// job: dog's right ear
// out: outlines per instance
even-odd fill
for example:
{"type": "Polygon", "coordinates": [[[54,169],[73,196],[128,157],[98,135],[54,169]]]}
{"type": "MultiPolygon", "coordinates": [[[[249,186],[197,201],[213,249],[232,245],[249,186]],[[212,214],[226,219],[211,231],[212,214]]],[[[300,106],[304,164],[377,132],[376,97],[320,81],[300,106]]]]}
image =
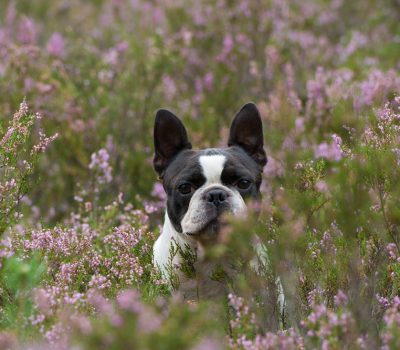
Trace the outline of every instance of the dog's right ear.
{"type": "Polygon", "coordinates": [[[188,139],[186,130],[182,122],[171,112],[165,109],[161,109],[156,113],[154,129],[154,139],[155,153],[153,163],[155,171],[162,177],[166,168],[174,157],[183,150],[192,148],[192,146],[188,139]]]}
{"type": "Polygon", "coordinates": [[[254,103],[247,103],[236,115],[231,125],[228,146],[239,146],[250,156],[257,162],[261,170],[267,164],[267,159],[265,151],[263,147],[263,131],[262,122],[259,111],[254,103]]]}

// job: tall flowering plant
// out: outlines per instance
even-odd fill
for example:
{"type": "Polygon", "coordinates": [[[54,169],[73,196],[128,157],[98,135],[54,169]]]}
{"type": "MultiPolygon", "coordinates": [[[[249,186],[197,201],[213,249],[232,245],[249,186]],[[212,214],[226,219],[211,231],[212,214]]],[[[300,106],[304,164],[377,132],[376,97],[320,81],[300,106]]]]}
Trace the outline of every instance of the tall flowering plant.
{"type": "Polygon", "coordinates": [[[35,123],[41,119],[40,114],[36,114],[30,113],[28,106],[25,100],[24,100],[4,131],[0,123],[0,233],[1,235],[12,222],[22,216],[18,211],[18,207],[22,198],[27,193],[29,179],[38,160],[39,155],[45,151],[51,142],[57,138],[58,133],[48,138],[40,128],[38,132],[39,141],[31,147],[28,146],[28,142],[32,135],[34,129],[35,123]]]}

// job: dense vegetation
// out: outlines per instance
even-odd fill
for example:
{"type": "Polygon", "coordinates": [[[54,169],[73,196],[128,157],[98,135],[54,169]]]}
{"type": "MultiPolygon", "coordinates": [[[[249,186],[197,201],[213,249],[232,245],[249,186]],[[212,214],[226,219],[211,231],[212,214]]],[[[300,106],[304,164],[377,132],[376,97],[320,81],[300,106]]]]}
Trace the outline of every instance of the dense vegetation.
{"type": "Polygon", "coordinates": [[[314,1],[308,0],[175,1],[113,0],[80,1],[76,0],[5,0],[0,6],[0,348],[167,349],[377,349],[396,349],[400,348],[400,8],[397,0],[314,1]],[[195,147],[225,146],[230,122],[236,111],[249,100],[257,103],[263,119],[268,163],[264,169],[263,200],[245,222],[233,220],[224,245],[211,250],[212,259],[233,259],[240,268],[230,295],[220,302],[201,301],[188,304],[171,291],[152,264],[152,245],[159,233],[166,196],[152,169],[152,128],[156,109],[167,106],[183,119],[195,147]],[[260,275],[252,269],[254,234],[268,247],[270,263],[260,275]],[[275,279],[279,274],[287,296],[287,312],[284,321],[277,316],[275,279]]]}

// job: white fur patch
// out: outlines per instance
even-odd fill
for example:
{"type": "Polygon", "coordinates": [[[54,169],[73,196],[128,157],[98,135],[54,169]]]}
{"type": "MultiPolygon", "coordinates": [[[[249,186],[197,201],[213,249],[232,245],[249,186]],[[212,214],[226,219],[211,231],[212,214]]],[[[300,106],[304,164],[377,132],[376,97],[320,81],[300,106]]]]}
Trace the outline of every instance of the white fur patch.
{"type": "Polygon", "coordinates": [[[203,171],[203,173],[206,178],[206,185],[213,183],[221,183],[221,175],[226,159],[225,155],[204,155],[199,157],[199,161],[203,171]]]}

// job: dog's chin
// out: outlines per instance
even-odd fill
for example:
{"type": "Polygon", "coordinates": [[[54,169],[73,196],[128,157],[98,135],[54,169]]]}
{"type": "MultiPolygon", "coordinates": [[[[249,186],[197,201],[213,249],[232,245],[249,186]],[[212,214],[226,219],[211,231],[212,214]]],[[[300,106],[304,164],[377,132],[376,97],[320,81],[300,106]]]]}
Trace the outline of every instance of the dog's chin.
{"type": "Polygon", "coordinates": [[[187,232],[186,234],[192,238],[201,241],[212,241],[217,239],[219,234],[224,226],[228,223],[224,220],[222,216],[217,216],[217,217],[210,220],[205,224],[200,229],[195,232],[187,232]]]}

